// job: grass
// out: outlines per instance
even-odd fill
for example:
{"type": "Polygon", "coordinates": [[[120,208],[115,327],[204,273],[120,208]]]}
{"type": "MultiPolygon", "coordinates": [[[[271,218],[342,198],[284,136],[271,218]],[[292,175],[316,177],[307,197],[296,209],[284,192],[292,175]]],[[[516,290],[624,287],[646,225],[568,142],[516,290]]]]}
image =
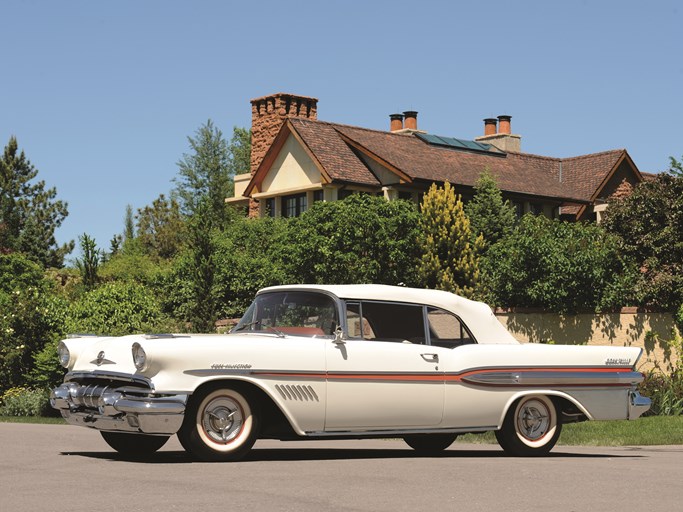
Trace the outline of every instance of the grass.
{"type": "MultiPolygon", "coordinates": [[[[557,445],[592,446],[610,446],[683,445],[683,416],[651,416],[632,421],[591,421],[564,425],[557,445]]],[[[469,434],[458,437],[458,442],[471,443],[496,444],[495,436],[491,431],[483,434],[469,434]]]]}
{"type": "MultiPolygon", "coordinates": [[[[683,416],[651,416],[632,421],[593,421],[564,425],[558,444],[563,445],[586,446],[636,446],[659,445],[683,445],[683,416]]],[[[67,424],[62,418],[26,416],[20,417],[0,416],[0,422],[47,424],[67,424]]],[[[458,437],[458,442],[466,443],[497,444],[496,439],[492,431],[481,434],[467,434],[458,437]]]]}
{"type": "Polygon", "coordinates": [[[22,423],[45,424],[66,424],[66,422],[63,418],[59,417],[51,417],[29,416],[0,416],[0,423],[22,423]]]}

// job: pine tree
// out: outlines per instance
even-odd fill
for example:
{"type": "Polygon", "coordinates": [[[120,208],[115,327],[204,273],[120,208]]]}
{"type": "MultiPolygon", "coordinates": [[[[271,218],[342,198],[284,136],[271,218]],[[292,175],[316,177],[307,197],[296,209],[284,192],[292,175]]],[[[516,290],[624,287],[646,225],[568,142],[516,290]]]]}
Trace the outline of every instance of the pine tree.
{"type": "Polygon", "coordinates": [[[72,251],[74,246],[73,241],[61,246],[57,245],[54,233],[68,214],[66,203],[56,199],[56,188],[45,189],[45,181],[34,181],[39,173],[26,157],[23,151],[19,152],[16,138],[12,136],[4,150],[0,163],[0,252],[22,252],[35,261],[49,267],[62,267],[65,255],[72,251]]]}
{"type": "Polygon", "coordinates": [[[480,176],[474,188],[475,192],[473,199],[465,207],[465,212],[470,222],[470,228],[474,238],[482,234],[485,244],[485,250],[502,238],[512,233],[516,220],[515,211],[509,201],[504,201],[500,190],[490,172],[487,168],[480,176]]]}
{"type": "Polygon", "coordinates": [[[173,180],[176,184],[175,191],[179,200],[182,213],[187,216],[194,216],[202,202],[207,201],[208,208],[206,214],[210,215],[213,221],[221,225],[225,217],[226,208],[225,199],[232,195],[233,185],[230,164],[230,151],[221,131],[209,120],[197,130],[194,137],[187,137],[192,152],[184,154],[177,164],[179,169],[178,176],[173,180]]]}
{"type": "Polygon", "coordinates": [[[98,281],[98,271],[101,257],[101,253],[97,248],[96,241],[91,237],[85,233],[79,237],[80,246],[82,253],[82,258],[76,259],[76,265],[81,276],[82,282],[86,290],[90,290],[94,289],[98,281]]]}
{"type": "Polygon", "coordinates": [[[479,277],[479,256],[483,246],[483,238],[480,234],[473,242],[469,222],[464,212],[462,201],[447,181],[442,188],[433,184],[423,198],[421,223],[424,253],[421,259],[419,270],[420,277],[426,287],[449,291],[467,297],[474,295],[479,277]]]}
{"type": "Polygon", "coordinates": [[[126,211],[124,219],[124,229],[123,238],[124,242],[128,242],[132,241],[135,237],[134,219],[132,207],[129,203],[126,207],[126,211]]]}

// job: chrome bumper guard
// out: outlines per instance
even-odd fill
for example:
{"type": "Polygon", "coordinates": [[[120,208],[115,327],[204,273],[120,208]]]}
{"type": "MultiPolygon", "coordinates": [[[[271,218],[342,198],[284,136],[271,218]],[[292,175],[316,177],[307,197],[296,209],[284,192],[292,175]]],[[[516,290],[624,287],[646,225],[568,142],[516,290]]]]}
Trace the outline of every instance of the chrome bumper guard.
{"type": "Polygon", "coordinates": [[[182,424],[188,395],[184,394],[166,395],[154,395],[151,391],[143,388],[110,386],[93,384],[89,385],[79,384],[75,382],[67,382],[52,390],[50,401],[52,407],[59,410],[64,418],[69,424],[89,427],[101,430],[135,432],[153,434],[175,434],[182,424]]]}
{"type": "Polygon", "coordinates": [[[647,397],[642,396],[638,391],[632,390],[629,393],[628,418],[630,420],[634,420],[640,417],[644,413],[650,409],[651,405],[651,399],[647,397]]]}

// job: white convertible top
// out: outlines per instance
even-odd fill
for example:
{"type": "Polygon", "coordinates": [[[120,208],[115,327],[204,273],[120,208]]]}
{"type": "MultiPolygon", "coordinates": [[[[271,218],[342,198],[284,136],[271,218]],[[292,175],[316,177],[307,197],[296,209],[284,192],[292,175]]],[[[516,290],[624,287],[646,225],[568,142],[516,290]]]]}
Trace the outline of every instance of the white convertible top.
{"type": "Polygon", "coordinates": [[[433,306],[454,313],[465,323],[480,344],[515,344],[519,343],[503,326],[497,319],[488,305],[482,302],[473,301],[445,291],[374,284],[324,285],[300,284],[268,287],[261,290],[257,294],[278,291],[319,291],[329,293],[341,299],[374,300],[393,302],[401,302],[433,306]]]}

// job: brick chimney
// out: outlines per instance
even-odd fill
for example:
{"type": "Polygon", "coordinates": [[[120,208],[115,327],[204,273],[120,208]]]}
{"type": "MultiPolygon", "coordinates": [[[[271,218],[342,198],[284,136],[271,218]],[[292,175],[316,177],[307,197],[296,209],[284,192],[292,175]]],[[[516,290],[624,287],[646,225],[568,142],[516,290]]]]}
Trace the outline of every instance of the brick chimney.
{"type": "Polygon", "coordinates": [[[255,173],[283,124],[287,118],[295,117],[317,120],[317,98],[308,97],[285,93],[277,93],[272,95],[251,99],[252,113],[251,164],[251,175],[255,173]]]}
{"type": "Polygon", "coordinates": [[[476,138],[475,141],[490,144],[505,152],[521,152],[521,135],[516,135],[511,133],[511,116],[507,115],[501,115],[496,118],[488,118],[484,119],[484,135],[476,138]],[[499,126],[496,132],[496,122],[499,126]]]}
{"type": "Polygon", "coordinates": [[[417,131],[417,117],[418,111],[404,111],[403,113],[405,121],[405,129],[409,130],[413,130],[417,131]]]}
{"type": "Polygon", "coordinates": [[[495,135],[497,132],[497,119],[495,118],[487,118],[485,119],[484,120],[484,136],[495,135]]]}
{"type": "Polygon", "coordinates": [[[395,132],[403,129],[403,118],[404,118],[403,114],[395,113],[397,114],[390,114],[390,131],[395,132]]]}
{"type": "Polygon", "coordinates": [[[511,116],[507,115],[499,115],[498,118],[499,124],[499,128],[498,133],[503,134],[511,134],[511,116]]]}

